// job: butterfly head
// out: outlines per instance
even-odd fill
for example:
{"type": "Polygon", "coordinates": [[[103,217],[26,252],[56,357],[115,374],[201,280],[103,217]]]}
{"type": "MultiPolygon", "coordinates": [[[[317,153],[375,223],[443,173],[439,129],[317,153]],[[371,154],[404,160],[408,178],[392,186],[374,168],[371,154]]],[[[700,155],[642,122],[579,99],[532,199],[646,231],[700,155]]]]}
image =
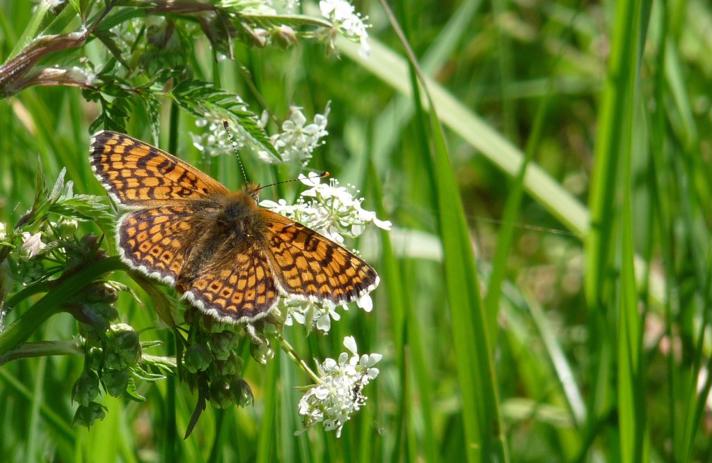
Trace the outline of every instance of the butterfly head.
{"type": "Polygon", "coordinates": [[[222,197],[219,201],[219,206],[215,211],[214,221],[218,225],[224,227],[225,230],[231,230],[238,236],[249,238],[261,237],[264,233],[264,222],[259,212],[259,207],[254,196],[250,192],[244,191],[238,191],[222,197]]]}
{"type": "Polygon", "coordinates": [[[263,188],[263,187],[256,183],[249,182],[246,186],[245,186],[243,191],[253,199],[256,201],[259,199],[259,193],[263,188]]]}

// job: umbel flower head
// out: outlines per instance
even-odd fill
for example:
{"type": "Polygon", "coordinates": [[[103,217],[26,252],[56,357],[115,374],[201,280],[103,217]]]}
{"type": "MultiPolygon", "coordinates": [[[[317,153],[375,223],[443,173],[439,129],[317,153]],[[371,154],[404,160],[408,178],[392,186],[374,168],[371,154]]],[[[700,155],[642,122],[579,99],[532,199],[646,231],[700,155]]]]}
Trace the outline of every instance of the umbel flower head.
{"type": "Polygon", "coordinates": [[[367,398],[363,392],[365,386],[378,376],[379,370],[373,366],[380,361],[382,356],[378,353],[359,355],[354,337],[346,336],[343,342],[348,351],[340,354],[337,361],[328,357],[321,364],[317,364],[319,376],[319,382],[308,390],[299,401],[299,412],[302,416],[304,423],[307,427],[322,423],[326,431],[336,430],[336,436],[340,437],[343,426],[350,419],[352,415],[365,405],[367,398]]]}
{"type": "Polygon", "coordinates": [[[359,42],[360,46],[359,52],[363,56],[368,56],[370,52],[370,48],[367,30],[369,26],[367,22],[367,18],[356,12],[354,6],[349,2],[345,0],[323,0],[319,2],[319,6],[322,16],[330,20],[334,25],[335,32],[341,33],[348,39],[359,42]]]}
{"type": "MultiPolygon", "coordinates": [[[[282,123],[281,132],[272,136],[271,141],[274,146],[280,154],[283,162],[299,161],[305,164],[311,159],[313,151],[319,146],[324,143],[323,139],[328,133],[326,129],[328,117],[330,109],[328,104],[323,114],[315,114],[313,122],[307,124],[307,119],[299,106],[292,106],[290,109],[290,115],[288,119],[282,123]]],[[[274,157],[262,153],[261,158],[268,162],[274,162],[274,157]]]]}
{"type": "Polygon", "coordinates": [[[344,237],[354,238],[362,234],[366,225],[371,223],[384,230],[390,230],[392,225],[390,221],[379,220],[374,212],[363,209],[362,204],[365,198],[356,196],[351,188],[340,185],[337,179],[331,179],[326,183],[321,183],[321,177],[313,172],[309,176],[299,175],[299,179],[302,183],[310,188],[302,192],[296,204],[290,206],[283,200],[276,202],[268,200],[261,201],[260,205],[299,222],[313,229],[338,243],[344,243],[344,237]]]}

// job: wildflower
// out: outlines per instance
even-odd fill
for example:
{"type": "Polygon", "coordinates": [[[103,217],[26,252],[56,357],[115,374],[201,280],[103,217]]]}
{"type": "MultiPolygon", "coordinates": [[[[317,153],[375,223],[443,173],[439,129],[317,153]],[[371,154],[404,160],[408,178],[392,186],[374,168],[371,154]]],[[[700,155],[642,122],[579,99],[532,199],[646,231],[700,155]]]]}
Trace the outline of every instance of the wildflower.
{"type": "Polygon", "coordinates": [[[382,356],[378,353],[359,355],[354,337],[346,336],[343,343],[348,352],[342,352],[336,360],[329,358],[325,359],[323,363],[317,365],[319,376],[319,382],[308,390],[299,401],[298,409],[306,426],[311,426],[317,423],[322,423],[326,431],[336,430],[336,436],[340,437],[343,426],[350,419],[352,415],[365,405],[367,398],[363,393],[365,386],[378,376],[379,370],[373,366],[380,361],[382,356]]]}
{"type": "Polygon", "coordinates": [[[285,325],[292,326],[295,322],[301,325],[307,326],[308,328],[315,327],[323,333],[329,333],[331,326],[331,320],[337,321],[340,320],[340,315],[336,310],[336,306],[330,302],[318,303],[295,298],[289,298],[283,303],[286,307],[286,312],[285,325]]]}
{"type": "Polygon", "coordinates": [[[6,226],[3,222],[0,222],[0,241],[4,241],[7,237],[6,226]]]}
{"type": "Polygon", "coordinates": [[[283,200],[276,202],[268,200],[260,201],[262,206],[293,219],[339,243],[343,243],[345,236],[353,238],[358,236],[364,231],[365,225],[371,223],[385,230],[391,230],[391,222],[378,219],[375,212],[363,209],[361,205],[365,198],[353,196],[352,188],[341,186],[337,179],[330,179],[328,183],[321,183],[321,178],[316,174],[310,173],[309,177],[300,174],[299,179],[302,183],[310,188],[302,192],[296,204],[290,206],[283,200]]]}
{"type": "Polygon", "coordinates": [[[221,120],[207,115],[205,118],[199,119],[195,123],[198,128],[204,128],[203,134],[198,135],[190,133],[195,148],[205,155],[213,157],[230,154],[244,146],[244,138],[236,136],[239,133],[230,126],[229,130],[232,130],[235,139],[236,147],[233,143],[221,120]]]}
{"type": "MultiPolygon", "coordinates": [[[[300,107],[294,106],[290,107],[290,117],[281,125],[282,132],[276,134],[271,137],[271,142],[280,154],[283,162],[299,161],[305,164],[311,159],[314,150],[324,143],[323,139],[328,133],[326,129],[328,115],[330,110],[328,104],[323,114],[316,114],[312,122],[307,124],[307,119],[300,107]]],[[[274,157],[266,158],[262,156],[267,162],[274,162],[274,157]]]]}
{"type": "Polygon", "coordinates": [[[335,31],[340,33],[349,39],[360,43],[360,54],[365,57],[369,56],[370,50],[367,30],[369,26],[367,23],[367,18],[356,12],[354,6],[349,2],[345,0],[323,0],[319,2],[320,11],[322,15],[333,23],[335,31]]]}
{"type": "Polygon", "coordinates": [[[29,258],[32,258],[40,253],[48,246],[42,242],[42,237],[40,232],[33,234],[28,233],[30,232],[22,232],[22,248],[29,258]]]}

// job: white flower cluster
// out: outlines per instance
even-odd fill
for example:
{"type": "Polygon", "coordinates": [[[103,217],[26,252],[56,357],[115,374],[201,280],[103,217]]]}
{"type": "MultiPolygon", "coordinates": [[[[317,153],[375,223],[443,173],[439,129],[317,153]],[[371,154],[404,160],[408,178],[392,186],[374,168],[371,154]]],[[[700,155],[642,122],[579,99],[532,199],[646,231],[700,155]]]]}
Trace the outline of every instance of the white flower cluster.
{"type": "MultiPolygon", "coordinates": [[[[271,142],[280,154],[283,162],[298,161],[305,165],[311,158],[314,150],[324,143],[323,139],[328,133],[326,129],[328,116],[330,109],[328,104],[323,114],[316,114],[312,122],[307,124],[307,119],[299,106],[290,106],[290,117],[282,123],[281,132],[271,136],[271,142]]],[[[275,162],[275,158],[267,153],[260,153],[260,159],[271,163],[275,162]]]]}
{"type": "Polygon", "coordinates": [[[321,183],[321,178],[318,174],[311,172],[309,176],[299,175],[299,179],[302,183],[310,188],[302,192],[296,204],[290,205],[283,200],[276,202],[268,200],[261,201],[260,205],[295,220],[312,229],[339,243],[344,243],[344,236],[352,238],[359,236],[367,224],[372,224],[385,230],[391,230],[391,222],[378,219],[375,212],[362,209],[362,203],[365,198],[353,196],[352,188],[341,186],[337,179],[330,179],[328,183],[321,183]]]}
{"type": "Polygon", "coordinates": [[[333,23],[335,31],[344,35],[347,38],[359,42],[360,46],[360,54],[365,57],[369,55],[370,49],[367,30],[370,26],[367,22],[368,18],[359,14],[351,3],[345,0],[321,0],[319,3],[321,14],[326,18],[333,23]]]}
{"type": "Polygon", "coordinates": [[[6,225],[2,222],[0,222],[0,242],[5,240],[7,237],[6,225]]]}
{"type": "Polygon", "coordinates": [[[367,397],[363,394],[363,390],[367,384],[378,376],[379,370],[373,366],[380,361],[382,356],[378,353],[359,355],[354,337],[346,336],[343,343],[349,352],[343,352],[339,356],[337,361],[327,357],[322,364],[317,363],[319,382],[310,388],[302,397],[299,402],[299,414],[303,416],[304,424],[310,426],[321,422],[327,431],[335,430],[338,438],[346,421],[366,403],[367,397]]]}
{"type": "Polygon", "coordinates": [[[229,126],[235,136],[235,142],[237,146],[234,145],[225,128],[222,120],[209,116],[204,117],[195,121],[197,127],[203,129],[202,133],[198,134],[190,133],[194,147],[199,151],[205,155],[214,157],[233,153],[235,149],[241,149],[244,145],[244,139],[237,137],[237,132],[230,126],[229,126]]]}

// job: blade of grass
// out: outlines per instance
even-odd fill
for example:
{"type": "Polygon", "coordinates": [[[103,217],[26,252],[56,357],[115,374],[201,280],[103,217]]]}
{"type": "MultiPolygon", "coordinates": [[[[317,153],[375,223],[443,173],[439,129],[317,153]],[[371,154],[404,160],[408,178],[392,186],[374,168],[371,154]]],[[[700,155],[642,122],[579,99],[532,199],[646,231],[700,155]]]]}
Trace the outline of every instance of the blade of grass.
{"type": "MultiPolygon", "coordinates": [[[[617,402],[619,434],[612,438],[618,441],[619,453],[612,453],[611,457],[618,456],[623,461],[641,461],[645,432],[643,396],[638,391],[641,379],[640,362],[640,338],[635,277],[635,257],[633,245],[632,174],[632,133],[634,126],[634,110],[642,40],[644,35],[643,1],[618,2],[616,7],[610,63],[598,124],[599,130],[590,199],[592,226],[585,240],[586,261],[585,292],[589,308],[600,329],[617,333],[617,343],[612,336],[602,336],[593,343],[601,359],[608,358],[607,352],[614,350],[617,363],[617,402]],[[620,245],[620,281],[615,281],[610,277],[617,269],[613,258],[614,242],[620,245]],[[618,311],[617,317],[612,315],[617,293],[618,311]]],[[[606,378],[605,370],[609,368],[608,362],[600,361],[594,371],[594,378],[598,379],[598,389],[591,399],[594,412],[589,420],[590,428],[599,414],[607,409],[614,394],[607,388],[614,388],[606,378]]]]}
{"type": "MultiPolygon", "coordinates": [[[[59,437],[63,439],[65,443],[71,446],[75,445],[76,439],[72,425],[66,421],[58,414],[53,410],[44,404],[40,404],[40,412],[48,424],[52,427],[59,437]]],[[[33,399],[33,394],[18,378],[14,376],[5,367],[0,370],[0,378],[2,378],[7,386],[29,401],[33,399]]]]}
{"type": "MultiPolygon", "coordinates": [[[[402,129],[413,116],[414,108],[412,98],[399,94],[380,114],[374,124],[374,143],[372,156],[379,172],[384,171],[391,153],[402,134],[402,129]]],[[[444,65],[462,37],[468,30],[468,26],[481,4],[481,0],[465,0],[450,19],[433,43],[427,50],[423,56],[421,65],[424,72],[429,75],[433,75],[444,65]]]]}
{"type": "MultiPolygon", "coordinates": [[[[423,442],[425,461],[433,462],[437,461],[437,455],[433,419],[431,391],[433,387],[432,379],[428,373],[417,314],[413,311],[413,305],[404,301],[407,297],[400,268],[393,249],[390,233],[381,229],[380,234],[382,248],[381,253],[383,264],[383,279],[387,284],[388,305],[392,312],[394,306],[399,307],[403,314],[407,328],[407,334],[408,352],[418,388],[418,401],[423,417],[423,442]]],[[[369,178],[373,180],[370,183],[375,201],[375,209],[378,217],[386,217],[386,212],[382,202],[383,194],[380,181],[373,162],[369,162],[369,178]]],[[[412,405],[413,400],[407,402],[412,405]]]]}
{"type": "Polygon", "coordinates": [[[275,418],[277,411],[278,394],[277,391],[278,375],[280,368],[280,356],[281,351],[276,349],[274,358],[270,360],[263,382],[264,386],[264,394],[262,398],[263,406],[262,421],[259,432],[257,446],[257,455],[255,461],[258,463],[266,463],[274,460],[279,455],[275,450],[274,442],[278,441],[276,433],[275,418]]]}
{"type": "MultiPolygon", "coordinates": [[[[439,224],[445,259],[445,278],[452,319],[454,345],[458,362],[458,371],[463,405],[462,410],[467,442],[466,450],[469,461],[489,461],[494,457],[502,461],[508,461],[506,444],[503,436],[497,392],[496,377],[492,363],[486,319],[479,293],[479,285],[471,243],[458,188],[454,176],[445,137],[432,100],[426,87],[425,95],[429,102],[429,132],[433,139],[433,151],[435,179],[439,208],[439,224]]],[[[424,86],[426,82],[408,42],[385,0],[381,0],[381,4],[409,58],[412,73],[424,86]]],[[[418,117],[424,117],[417,83],[413,77],[411,83],[418,117]]]]}

